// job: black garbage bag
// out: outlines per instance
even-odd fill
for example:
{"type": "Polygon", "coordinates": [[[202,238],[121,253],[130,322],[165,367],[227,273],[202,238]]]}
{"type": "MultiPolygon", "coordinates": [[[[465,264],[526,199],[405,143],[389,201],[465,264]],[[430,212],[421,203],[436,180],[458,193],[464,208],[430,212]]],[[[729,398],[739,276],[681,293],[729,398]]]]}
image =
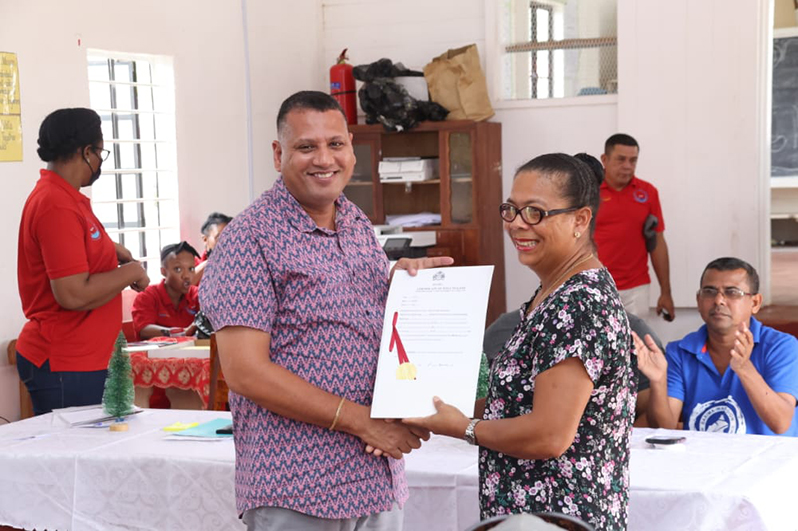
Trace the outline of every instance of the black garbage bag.
{"type": "Polygon", "coordinates": [[[353,68],[353,75],[355,79],[364,82],[370,82],[378,78],[413,77],[423,77],[423,72],[408,69],[401,63],[394,63],[389,59],[383,58],[368,65],[358,65],[353,68]]]}
{"type": "Polygon", "coordinates": [[[437,103],[418,100],[409,95],[405,88],[392,78],[400,76],[423,76],[423,73],[407,69],[400,63],[395,64],[389,59],[384,58],[370,64],[356,66],[353,70],[354,78],[364,83],[358,92],[361,107],[366,114],[366,124],[381,123],[388,131],[399,131],[411,129],[423,120],[441,121],[445,119],[449,111],[437,103]]]}

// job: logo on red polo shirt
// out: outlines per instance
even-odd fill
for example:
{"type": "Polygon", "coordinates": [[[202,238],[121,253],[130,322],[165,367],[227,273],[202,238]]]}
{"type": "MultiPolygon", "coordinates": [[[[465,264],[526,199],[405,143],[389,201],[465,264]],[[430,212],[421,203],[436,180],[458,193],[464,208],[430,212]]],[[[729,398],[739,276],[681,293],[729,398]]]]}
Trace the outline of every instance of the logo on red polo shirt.
{"type": "Polygon", "coordinates": [[[91,239],[94,240],[99,240],[101,236],[101,234],[99,230],[96,226],[92,224],[89,229],[91,239]]]}
{"type": "Polygon", "coordinates": [[[636,201],[640,203],[644,203],[648,201],[648,193],[644,190],[638,189],[634,191],[633,196],[636,201]]]}

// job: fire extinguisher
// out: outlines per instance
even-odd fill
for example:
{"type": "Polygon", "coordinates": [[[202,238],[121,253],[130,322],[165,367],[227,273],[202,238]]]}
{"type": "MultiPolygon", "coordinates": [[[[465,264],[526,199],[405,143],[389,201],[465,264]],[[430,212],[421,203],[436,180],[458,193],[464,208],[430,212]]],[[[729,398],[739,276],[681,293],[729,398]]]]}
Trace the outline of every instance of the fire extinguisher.
{"type": "Polygon", "coordinates": [[[347,49],[344,49],[339,56],[335,65],[330,68],[330,93],[338,101],[346,116],[348,124],[357,124],[357,110],[355,80],[353,76],[353,65],[346,63],[346,55],[347,49]]]}

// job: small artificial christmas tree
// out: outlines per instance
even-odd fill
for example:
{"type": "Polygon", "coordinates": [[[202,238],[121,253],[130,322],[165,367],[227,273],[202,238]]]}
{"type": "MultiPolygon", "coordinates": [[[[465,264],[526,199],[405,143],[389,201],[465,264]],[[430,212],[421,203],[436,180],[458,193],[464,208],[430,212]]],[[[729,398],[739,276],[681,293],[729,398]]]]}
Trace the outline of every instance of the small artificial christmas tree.
{"type": "Polygon", "coordinates": [[[107,414],[118,418],[122,417],[133,409],[134,395],[134,388],[130,358],[125,351],[127,343],[121,331],[114,345],[114,350],[109,363],[107,376],[102,401],[104,410],[107,414]]]}

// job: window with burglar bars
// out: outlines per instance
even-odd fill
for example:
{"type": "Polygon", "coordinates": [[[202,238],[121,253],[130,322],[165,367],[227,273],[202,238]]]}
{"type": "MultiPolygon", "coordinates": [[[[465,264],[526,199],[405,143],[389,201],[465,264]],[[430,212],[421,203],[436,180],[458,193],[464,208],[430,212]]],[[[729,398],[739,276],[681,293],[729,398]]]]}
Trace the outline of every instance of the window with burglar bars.
{"type": "Polygon", "coordinates": [[[617,92],[617,0],[501,0],[499,13],[501,46],[503,54],[502,67],[502,98],[506,100],[562,98],[589,95],[612,94],[617,92]]]}
{"type": "MultiPolygon", "coordinates": [[[[531,77],[530,82],[531,98],[548,98],[555,92],[554,63],[554,49],[536,51],[530,54],[530,63],[531,77]]],[[[554,10],[553,6],[531,1],[530,6],[530,42],[543,43],[554,40],[554,10]]]]}
{"type": "Polygon", "coordinates": [[[175,142],[174,79],[171,59],[163,57],[129,55],[92,51],[88,55],[88,70],[91,106],[101,117],[105,149],[110,150],[110,156],[103,164],[101,177],[91,188],[93,210],[112,239],[128,248],[134,257],[143,261],[152,280],[160,277],[160,247],[179,241],[178,191],[175,142]]]}

